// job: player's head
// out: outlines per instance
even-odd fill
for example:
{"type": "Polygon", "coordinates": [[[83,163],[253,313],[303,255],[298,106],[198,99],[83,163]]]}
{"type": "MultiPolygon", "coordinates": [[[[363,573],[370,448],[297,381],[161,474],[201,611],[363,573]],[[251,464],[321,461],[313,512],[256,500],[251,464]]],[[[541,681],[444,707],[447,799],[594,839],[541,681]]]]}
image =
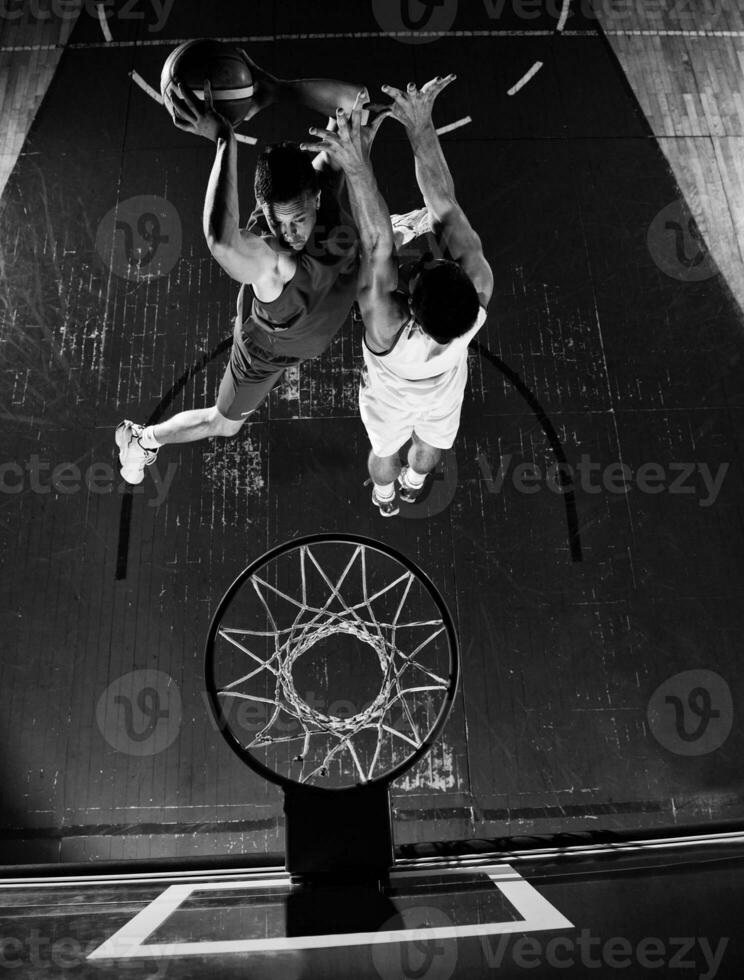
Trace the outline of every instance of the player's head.
{"type": "Polygon", "coordinates": [[[477,318],[480,304],[477,292],[471,280],[456,262],[440,259],[438,260],[418,263],[409,284],[411,312],[417,322],[426,333],[439,343],[445,344],[467,332],[474,324],[477,318]]]}
{"type": "Polygon", "coordinates": [[[320,199],[318,175],[311,162],[311,158],[294,143],[282,142],[267,147],[258,158],[254,181],[255,196],[273,233],[296,251],[301,250],[307,242],[315,226],[320,199]]]}

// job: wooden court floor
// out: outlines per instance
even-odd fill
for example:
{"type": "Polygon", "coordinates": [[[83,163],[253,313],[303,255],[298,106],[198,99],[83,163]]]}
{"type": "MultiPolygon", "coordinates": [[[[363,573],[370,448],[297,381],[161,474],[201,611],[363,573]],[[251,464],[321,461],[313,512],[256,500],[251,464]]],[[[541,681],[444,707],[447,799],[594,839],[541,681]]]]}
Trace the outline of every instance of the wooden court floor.
{"type": "MultiPolygon", "coordinates": [[[[629,80],[597,21],[574,10],[561,31],[549,9],[527,26],[508,8],[497,21],[464,4],[443,36],[416,45],[384,33],[373,12],[266,2],[257,6],[250,28],[229,4],[214,5],[208,25],[196,4],[180,3],[159,32],[148,22],[109,18],[110,42],[96,17],[79,18],[6,188],[2,203],[3,493],[0,503],[3,599],[0,680],[4,688],[0,859],[7,862],[250,853],[282,849],[280,793],[238,765],[209,721],[202,681],[203,646],[212,611],[238,571],[280,541],[318,531],[362,533],[398,548],[431,576],[457,619],[462,649],[462,681],[454,715],[433,753],[393,791],[397,843],[598,828],[666,826],[741,816],[738,639],[742,614],[740,421],[742,405],[741,315],[729,279],[718,272],[715,225],[702,225],[712,248],[690,226],[702,198],[677,181],[637,88],[642,69],[629,80]],[[382,523],[364,486],[367,444],[356,406],[360,333],[349,324],[323,357],[290,373],[240,438],[165,451],[141,492],[127,495],[114,469],[112,431],[118,420],[211,405],[221,376],[237,290],[212,261],[201,237],[201,209],[211,149],[175,130],[139,81],[155,86],[164,56],[178,40],[204,35],[245,38],[259,64],[297,76],[327,73],[376,85],[456,71],[459,78],[438,107],[437,125],[458,125],[442,138],[462,203],[482,237],[497,280],[494,304],[470,354],[470,383],[459,436],[422,510],[382,523]],[[110,236],[116,220],[131,225],[154,207],[168,240],[150,274],[128,276],[110,236]],[[557,464],[571,468],[571,493],[559,492],[557,464]]],[[[402,134],[389,127],[381,131],[374,164],[391,210],[418,205],[413,169],[402,134]]],[[[260,143],[304,133],[310,117],[265,113],[250,131],[260,143]]],[[[254,148],[241,146],[243,211],[248,212],[254,148]]]]}

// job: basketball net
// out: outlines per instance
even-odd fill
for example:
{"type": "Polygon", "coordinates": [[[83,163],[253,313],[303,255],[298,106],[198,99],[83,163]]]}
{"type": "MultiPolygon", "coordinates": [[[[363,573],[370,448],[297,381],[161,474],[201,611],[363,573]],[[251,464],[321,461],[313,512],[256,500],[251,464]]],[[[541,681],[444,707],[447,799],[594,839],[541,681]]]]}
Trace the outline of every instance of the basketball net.
{"type": "Polygon", "coordinates": [[[221,687],[217,694],[224,700],[237,699],[268,705],[269,718],[245,745],[248,750],[297,741],[299,752],[292,759],[301,766],[293,778],[302,783],[322,784],[333,768],[339,769],[351,762],[354,779],[361,785],[384,774],[383,762],[420,749],[430,732],[431,701],[446,698],[452,682],[445,669],[440,673],[422,659],[445,633],[443,618],[416,619],[407,610],[416,576],[407,569],[392,581],[369,594],[367,546],[357,544],[336,582],[326,573],[311,546],[299,547],[301,595],[290,595],[256,573],[250,583],[264,610],[269,628],[265,630],[220,627],[217,635],[241,651],[251,664],[251,670],[221,687]],[[308,703],[298,690],[292,673],[296,663],[319,641],[338,634],[349,635],[372,648],[379,664],[381,677],[380,690],[366,707],[347,717],[327,713],[308,703]],[[308,573],[321,576],[328,590],[327,600],[321,605],[308,599],[308,573]],[[271,604],[275,596],[294,608],[294,618],[288,626],[278,622],[271,604]],[[354,603],[343,596],[353,568],[361,571],[361,597],[354,603]],[[387,604],[387,618],[378,618],[372,605],[395,594],[400,589],[400,599],[387,604]],[[265,697],[248,689],[257,678],[268,680],[274,696],[265,697]],[[376,740],[372,753],[359,749],[359,740],[371,736],[376,740]],[[404,630],[410,650],[401,649],[398,640],[404,630]],[[255,651],[272,640],[264,657],[255,651]],[[293,734],[287,734],[288,720],[295,722],[293,734]],[[311,756],[314,764],[305,766],[311,756]]]}

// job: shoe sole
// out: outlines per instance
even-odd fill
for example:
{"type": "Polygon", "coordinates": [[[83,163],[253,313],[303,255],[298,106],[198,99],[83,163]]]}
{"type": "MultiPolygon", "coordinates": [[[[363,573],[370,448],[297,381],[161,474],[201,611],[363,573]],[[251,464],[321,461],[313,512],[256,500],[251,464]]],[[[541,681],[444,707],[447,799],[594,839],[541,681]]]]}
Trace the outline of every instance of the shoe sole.
{"type": "Polygon", "coordinates": [[[115,432],[115,442],[119,448],[120,474],[125,481],[131,485],[138,485],[144,481],[144,469],[136,471],[136,478],[131,478],[126,475],[124,461],[121,456],[126,447],[126,436],[124,426],[118,426],[115,432]]]}

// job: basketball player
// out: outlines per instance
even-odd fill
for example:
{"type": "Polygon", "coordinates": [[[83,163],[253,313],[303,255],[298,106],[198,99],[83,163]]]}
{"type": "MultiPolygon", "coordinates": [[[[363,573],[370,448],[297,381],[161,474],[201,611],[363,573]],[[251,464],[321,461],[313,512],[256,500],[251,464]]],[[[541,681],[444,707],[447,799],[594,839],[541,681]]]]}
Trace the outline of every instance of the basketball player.
{"type": "MultiPolygon", "coordinates": [[[[359,259],[357,232],[339,200],[344,181],[342,172],[325,153],[312,160],[296,144],[284,143],[268,147],[259,157],[254,180],[256,207],[245,229],[239,227],[237,144],[232,126],[215,111],[207,83],[202,104],[176,79],[169,109],[177,127],[215,142],[216,154],[207,189],[203,221],[204,234],[213,257],[240,286],[231,356],[214,407],[182,412],[161,423],[145,427],[125,419],[115,430],[123,478],[132,485],[143,481],[145,467],[154,462],[158,449],[165,444],[192,442],[213,436],[234,437],[284,374],[286,368],[323,353],[346,320],[356,298],[359,259]]],[[[252,63],[261,108],[271,103],[296,102],[330,115],[340,106],[351,109],[360,87],[328,80],[302,80],[280,83],[252,63]]],[[[382,112],[369,127],[372,137],[384,116],[382,112]]]]}
{"type": "MultiPolygon", "coordinates": [[[[456,78],[452,75],[427,82],[420,91],[411,83],[405,93],[387,85],[381,89],[393,98],[391,115],[405,127],[414,154],[417,179],[437,242],[445,259],[417,264],[405,288],[401,288],[393,228],[388,210],[379,191],[369,159],[370,142],[361,125],[361,100],[357,101],[349,117],[339,113],[337,132],[311,130],[322,142],[302,145],[304,149],[326,152],[346,172],[353,214],[359,229],[362,256],[359,302],[365,326],[363,350],[365,369],[359,397],[361,415],[371,443],[368,465],[373,485],[372,500],[385,518],[399,513],[396,488],[401,501],[412,504],[420,497],[427,477],[456,438],[467,377],[467,345],[486,320],[486,308],[493,292],[493,277],[479,239],[456,200],[453,180],[432,121],[432,106],[438,94],[456,78]],[[398,450],[411,438],[407,467],[402,468],[398,450]]],[[[425,227],[422,214],[404,216],[417,233],[425,227]]]]}

